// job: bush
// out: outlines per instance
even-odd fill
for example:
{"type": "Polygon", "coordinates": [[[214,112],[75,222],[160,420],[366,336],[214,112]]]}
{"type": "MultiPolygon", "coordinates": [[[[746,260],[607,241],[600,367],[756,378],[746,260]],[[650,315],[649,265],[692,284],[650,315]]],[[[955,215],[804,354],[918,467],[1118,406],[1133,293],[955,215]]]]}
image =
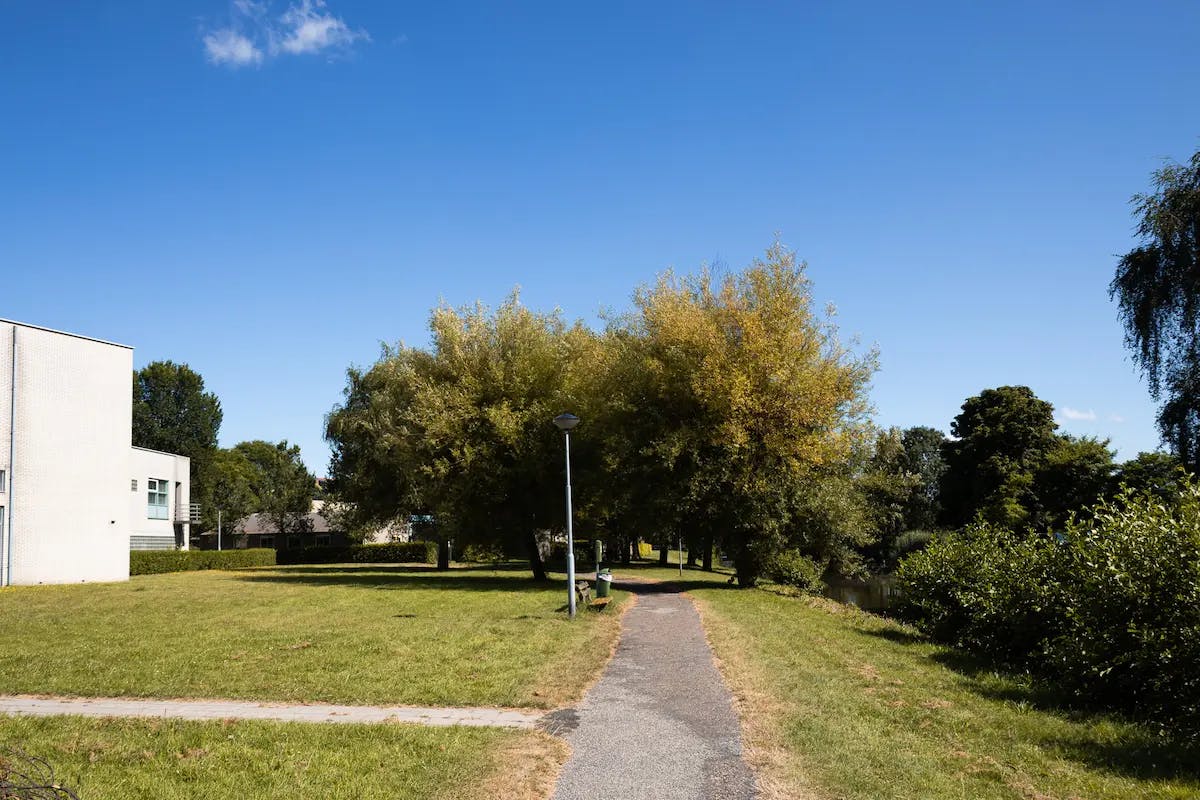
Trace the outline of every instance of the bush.
{"type": "Polygon", "coordinates": [[[342,546],[312,547],[278,551],[278,563],[282,565],[348,563],[437,563],[437,544],[433,542],[397,542],[395,543],[359,544],[342,546]]]}
{"type": "Polygon", "coordinates": [[[824,584],[822,578],[824,570],[812,559],[795,550],[787,550],[769,557],[764,566],[764,572],[769,579],[777,583],[796,587],[807,592],[820,592],[824,584]]]}
{"type": "Polygon", "coordinates": [[[194,550],[184,551],[167,550],[161,551],[130,551],[130,576],[185,571],[220,569],[233,569],[262,566],[271,566],[276,564],[276,552],[272,549],[255,548],[215,551],[194,550]]]}
{"type": "Polygon", "coordinates": [[[1004,664],[1025,668],[1039,664],[1045,643],[1060,629],[1052,574],[1057,545],[1051,537],[1037,535],[1020,540],[1004,529],[983,523],[960,532],[946,534],[931,541],[925,549],[904,559],[897,572],[899,596],[894,612],[916,622],[934,638],[988,656],[1004,664]]]}
{"type": "Polygon", "coordinates": [[[497,563],[506,559],[505,551],[500,546],[493,544],[489,545],[483,544],[469,544],[463,548],[457,560],[468,563],[497,563]]]}
{"type": "Polygon", "coordinates": [[[1091,509],[1088,519],[1070,519],[1061,535],[1019,538],[999,528],[982,525],[934,539],[925,550],[904,560],[898,574],[901,595],[896,608],[935,638],[995,659],[1035,671],[1080,703],[1128,712],[1191,736],[1200,736],[1200,535],[1200,485],[1184,483],[1178,504],[1164,504],[1152,496],[1127,493],[1091,509]]]}

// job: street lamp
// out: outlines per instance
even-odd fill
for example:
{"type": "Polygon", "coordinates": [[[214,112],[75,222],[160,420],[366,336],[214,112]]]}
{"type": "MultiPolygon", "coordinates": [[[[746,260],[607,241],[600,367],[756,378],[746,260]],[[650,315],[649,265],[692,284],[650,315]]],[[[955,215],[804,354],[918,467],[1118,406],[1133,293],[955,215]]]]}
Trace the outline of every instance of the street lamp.
{"type": "Polygon", "coordinates": [[[573,619],[576,614],[575,568],[573,542],[572,498],[570,474],[570,431],[576,427],[580,420],[574,414],[564,413],[554,418],[553,422],[564,434],[566,458],[566,506],[568,599],[569,617],[573,619]]]}

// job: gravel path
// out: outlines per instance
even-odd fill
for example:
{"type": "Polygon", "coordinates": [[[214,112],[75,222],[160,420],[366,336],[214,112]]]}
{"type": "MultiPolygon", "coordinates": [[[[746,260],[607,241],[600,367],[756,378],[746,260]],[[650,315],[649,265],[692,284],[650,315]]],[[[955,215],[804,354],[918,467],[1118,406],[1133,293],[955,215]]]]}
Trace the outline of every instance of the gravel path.
{"type": "Polygon", "coordinates": [[[155,700],[112,698],[46,698],[22,696],[0,696],[0,714],[36,716],[77,715],[96,717],[148,717],[199,720],[246,719],[322,723],[369,723],[398,722],[437,726],[461,725],[472,726],[492,726],[529,729],[534,727],[545,712],[482,708],[391,706],[355,706],[320,704],[294,705],[224,700],[155,700]]]}
{"type": "Polygon", "coordinates": [[[617,652],[597,684],[588,693],[578,709],[555,712],[542,724],[546,729],[566,736],[573,754],[561,772],[554,800],[593,800],[604,797],[627,800],[750,800],[755,797],[753,775],[742,757],[739,722],[732,708],[732,697],[716,669],[695,608],[690,601],[667,584],[627,584],[620,587],[638,593],[638,603],[626,613],[617,652]]]}

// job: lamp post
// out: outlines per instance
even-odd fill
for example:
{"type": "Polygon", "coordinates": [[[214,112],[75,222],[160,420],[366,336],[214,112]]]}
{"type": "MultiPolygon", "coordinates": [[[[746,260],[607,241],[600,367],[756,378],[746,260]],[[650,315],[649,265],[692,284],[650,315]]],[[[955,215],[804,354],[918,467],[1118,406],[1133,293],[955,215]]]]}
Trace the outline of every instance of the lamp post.
{"type": "Polygon", "coordinates": [[[568,599],[569,617],[573,619],[576,614],[575,568],[573,544],[573,526],[572,499],[570,473],[570,432],[581,421],[574,414],[564,413],[554,418],[553,422],[564,434],[566,461],[566,495],[567,557],[568,599]]]}

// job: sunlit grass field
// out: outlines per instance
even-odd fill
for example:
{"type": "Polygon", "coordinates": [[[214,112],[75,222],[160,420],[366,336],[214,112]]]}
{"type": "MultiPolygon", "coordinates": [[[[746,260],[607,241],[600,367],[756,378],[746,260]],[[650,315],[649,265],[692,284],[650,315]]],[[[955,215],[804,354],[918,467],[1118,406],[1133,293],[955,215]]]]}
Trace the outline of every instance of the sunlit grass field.
{"type": "Polygon", "coordinates": [[[193,722],[173,720],[104,720],[76,717],[0,718],[0,753],[14,746],[51,764],[56,782],[72,790],[83,800],[190,800],[199,796],[211,800],[322,799],[387,800],[417,798],[436,800],[481,800],[495,796],[528,796],[509,792],[534,791],[552,777],[561,747],[542,734],[485,728],[431,728],[403,725],[333,725],[255,722],[193,722]]]}
{"type": "Polygon", "coordinates": [[[137,576],[126,583],[7,588],[0,591],[3,645],[0,649],[0,694],[225,698],[370,704],[475,705],[551,708],[577,699],[603,666],[619,631],[619,604],[628,596],[617,591],[613,606],[601,613],[587,612],[570,622],[565,614],[565,582],[535,583],[521,567],[458,568],[442,573],[428,567],[385,565],[319,565],[137,576]]]}

